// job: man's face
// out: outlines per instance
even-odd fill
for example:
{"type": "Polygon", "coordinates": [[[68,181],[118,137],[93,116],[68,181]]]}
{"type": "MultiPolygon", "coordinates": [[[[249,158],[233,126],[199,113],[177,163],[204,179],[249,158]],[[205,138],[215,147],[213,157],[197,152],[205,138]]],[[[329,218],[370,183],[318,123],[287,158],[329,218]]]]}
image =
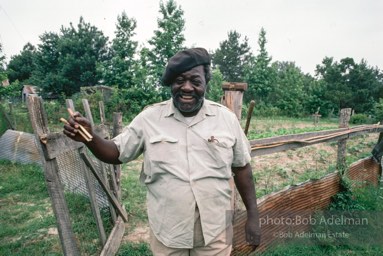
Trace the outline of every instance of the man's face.
{"type": "Polygon", "coordinates": [[[204,70],[202,65],[193,68],[177,76],[171,86],[171,92],[174,104],[179,111],[185,116],[193,116],[197,114],[202,105],[206,88],[206,83],[204,70]]]}

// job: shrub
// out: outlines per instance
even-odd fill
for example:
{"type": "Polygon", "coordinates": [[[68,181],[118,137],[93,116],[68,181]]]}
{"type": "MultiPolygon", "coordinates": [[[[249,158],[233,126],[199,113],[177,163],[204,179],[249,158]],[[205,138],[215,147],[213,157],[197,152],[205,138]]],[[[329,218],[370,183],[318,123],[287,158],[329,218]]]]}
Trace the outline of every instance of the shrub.
{"type": "Polygon", "coordinates": [[[381,98],[380,97],[379,102],[375,103],[373,111],[373,115],[375,116],[375,122],[379,122],[383,120],[383,99],[381,98]]]}
{"type": "Polygon", "coordinates": [[[351,116],[350,121],[351,124],[368,124],[373,123],[373,120],[370,118],[365,114],[355,114],[351,116]]]}

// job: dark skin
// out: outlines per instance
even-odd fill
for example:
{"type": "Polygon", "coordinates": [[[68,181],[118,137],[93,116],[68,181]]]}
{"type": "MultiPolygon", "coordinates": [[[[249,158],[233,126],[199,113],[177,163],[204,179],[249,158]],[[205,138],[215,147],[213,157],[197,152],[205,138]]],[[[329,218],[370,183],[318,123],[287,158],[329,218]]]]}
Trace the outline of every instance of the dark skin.
{"type": "Polygon", "coordinates": [[[202,101],[206,90],[206,83],[205,74],[202,66],[197,66],[181,74],[175,78],[174,82],[171,86],[171,92],[174,104],[181,113],[186,117],[195,116],[198,112],[201,106],[202,101]]]}
{"type": "MultiPolygon", "coordinates": [[[[207,86],[203,66],[197,66],[177,76],[171,86],[171,91],[174,103],[178,110],[186,117],[191,117],[197,114],[202,105],[201,105],[207,86]]],[[[80,113],[76,112],[73,117],[69,118],[69,124],[64,125],[64,134],[76,141],[83,142],[98,159],[107,163],[114,164],[122,164],[118,159],[119,153],[117,146],[112,141],[104,139],[94,133],[89,122],[86,118],[82,117],[80,113]],[[91,133],[93,137],[92,141],[88,142],[79,134],[78,124],[80,124],[91,133]]],[[[255,250],[260,243],[261,233],[259,223],[259,215],[257,207],[256,195],[251,166],[249,163],[242,167],[233,167],[234,179],[237,188],[245,205],[247,212],[247,221],[245,225],[246,240],[249,245],[255,250]]]]}
{"type": "Polygon", "coordinates": [[[66,124],[65,123],[63,133],[72,139],[76,141],[83,142],[97,158],[104,162],[111,164],[121,164],[118,158],[119,156],[119,152],[117,147],[114,142],[105,139],[101,137],[94,133],[91,127],[90,122],[79,113],[75,112],[72,118],[71,116],[68,121],[70,125],[66,124]],[[88,142],[80,135],[79,130],[79,124],[81,124],[93,137],[92,141],[88,142]]]}
{"type": "Polygon", "coordinates": [[[232,171],[234,174],[234,180],[238,191],[245,205],[247,212],[247,220],[245,226],[246,241],[252,248],[254,250],[259,246],[261,238],[261,232],[259,222],[259,214],[257,206],[255,187],[253,179],[252,169],[250,164],[246,164],[245,166],[241,167],[232,167],[232,171]]]}

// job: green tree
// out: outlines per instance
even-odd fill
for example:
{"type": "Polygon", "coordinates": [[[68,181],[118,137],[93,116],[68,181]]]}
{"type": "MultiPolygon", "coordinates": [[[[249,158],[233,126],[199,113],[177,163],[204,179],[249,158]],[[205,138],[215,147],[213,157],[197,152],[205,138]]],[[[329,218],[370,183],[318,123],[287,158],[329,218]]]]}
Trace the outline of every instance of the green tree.
{"type": "MultiPolygon", "coordinates": [[[[185,22],[183,17],[184,13],[181,7],[177,5],[174,0],[170,0],[165,3],[161,1],[159,10],[161,17],[157,19],[158,29],[154,31],[154,36],[149,40],[150,50],[146,50],[148,59],[147,63],[150,70],[149,79],[155,84],[160,84],[162,75],[169,58],[185,47],[183,45],[185,40],[184,31],[185,22]]],[[[160,87],[160,92],[163,99],[169,98],[169,89],[160,87]]]]}
{"type": "Polygon", "coordinates": [[[305,77],[300,68],[296,66],[294,62],[276,62],[272,65],[275,70],[276,76],[275,86],[273,90],[270,94],[269,99],[273,106],[277,107],[281,110],[282,114],[289,116],[300,116],[304,114],[304,101],[307,96],[304,89],[305,77]]]}
{"type": "Polygon", "coordinates": [[[269,55],[266,49],[266,45],[267,41],[266,36],[266,32],[263,27],[259,34],[258,44],[259,48],[259,52],[256,57],[251,59],[250,64],[246,71],[246,80],[248,83],[248,90],[245,96],[245,102],[249,103],[248,102],[253,99],[260,103],[260,102],[268,104],[267,102],[270,93],[272,92],[275,78],[275,72],[271,66],[271,62],[272,58],[269,55]]]}
{"type": "Polygon", "coordinates": [[[376,122],[381,122],[383,119],[383,98],[380,98],[374,105],[373,111],[374,117],[376,122]]]}
{"type": "Polygon", "coordinates": [[[29,80],[32,75],[32,73],[35,68],[34,63],[37,51],[36,52],[36,47],[31,44],[32,43],[27,43],[23,48],[20,54],[12,56],[9,62],[7,67],[7,71],[8,77],[11,83],[17,80],[21,83],[26,84],[24,83],[29,83],[29,80]]]}
{"type": "Polygon", "coordinates": [[[96,68],[99,64],[107,59],[107,46],[108,38],[104,36],[102,32],[95,27],[88,23],[81,17],[76,29],[71,22],[68,28],[62,27],[59,34],[51,33],[44,33],[39,39],[43,42],[38,45],[38,50],[36,58],[36,68],[33,73],[31,79],[35,85],[41,86],[44,94],[52,94],[59,95],[64,94],[68,96],[80,91],[80,87],[96,85],[100,80],[102,76],[101,72],[96,68]]]}
{"type": "Polygon", "coordinates": [[[112,41],[110,52],[110,58],[103,62],[100,66],[102,70],[103,78],[103,84],[111,86],[116,85],[121,88],[128,88],[133,86],[133,79],[135,71],[136,63],[135,59],[134,59],[137,48],[137,41],[133,40],[135,34],[134,30],[136,29],[136,20],[129,18],[124,11],[122,14],[118,16],[116,26],[115,37],[112,41]]]}
{"type": "Polygon", "coordinates": [[[316,72],[317,77],[322,81],[325,87],[324,99],[332,103],[337,109],[348,108],[346,107],[352,108],[358,113],[367,113],[371,110],[381,94],[383,90],[383,83],[382,74],[380,70],[368,66],[365,60],[363,60],[358,64],[351,58],[343,58],[338,62],[329,57],[325,57],[323,60],[321,65],[317,65],[316,72]]]}
{"type": "Polygon", "coordinates": [[[0,100],[8,99],[9,100],[19,99],[21,94],[22,88],[23,86],[18,82],[20,81],[15,81],[8,86],[2,87],[4,86],[0,86],[0,100]]]}
{"type": "Polygon", "coordinates": [[[369,66],[366,61],[362,59],[360,63],[356,64],[352,69],[347,76],[347,81],[350,85],[351,91],[353,92],[351,101],[350,102],[350,106],[354,109],[356,113],[370,113],[374,106],[376,102],[379,102],[379,98],[383,96],[382,94],[383,90],[383,74],[378,68],[369,66]]]}
{"type": "Polygon", "coordinates": [[[335,112],[336,107],[329,101],[325,98],[326,88],[324,83],[320,79],[319,81],[307,73],[304,78],[304,89],[303,89],[306,93],[306,97],[303,102],[304,110],[307,114],[312,114],[316,112],[319,107],[319,113],[323,116],[328,116],[334,110],[335,112]]]}
{"type": "Polygon", "coordinates": [[[221,98],[223,95],[222,84],[224,80],[223,76],[219,69],[213,69],[211,79],[208,85],[206,94],[206,98],[213,101],[220,103],[221,102],[221,98]]]}
{"type": "Polygon", "coordinates": [[[225,81],[236,82],[244,82],[244,76],[245,66],[249,63],[251,56],[250,46],[248,44],[248,38],[246,37],[241,42],[241,35],[236,31],[230,31],[228,34],[228,38],[220,43],[220,47],[215,51],[212,58],[214,67],[218,68],[222,74],[225,81]]]}
{"type": "Polygon", "coordinates": [[[7,77],[5,70],[5,61],[6,57],[3,53],[3,47],[1,43],[0,44],[0,82],[8,78],[7,77]]]}
{"type": "Polygon", "coordinates": [[[59,42],[60,38],[58,34],[51,32],[45,32],[40,38],[41,44],[38,45],[38,49],[36,54],[35,63],[35,68],[32,72],[31,83],[45,90],[45,94],[49,93],[55,95],[59,95],[63,90],[65,83],[61,78],[59,74],[59,58],[60,54],[59,49],[59,42]]]}
{"type": "Polygon", "coordinates": [[[347,82],[346,74],[348,73],[350,68],[354,65],[353,59],[347,59],[340,65],[336,62],[334,62],[333,58],[325,57],[323,60],[321,65],[317,65],[316,71],[316,75],[324,82],[326,90],[324,96],[328,100],[334,104],[338,109],[349,107],[349,100],[351,99],[352,93],[347,82]]]}

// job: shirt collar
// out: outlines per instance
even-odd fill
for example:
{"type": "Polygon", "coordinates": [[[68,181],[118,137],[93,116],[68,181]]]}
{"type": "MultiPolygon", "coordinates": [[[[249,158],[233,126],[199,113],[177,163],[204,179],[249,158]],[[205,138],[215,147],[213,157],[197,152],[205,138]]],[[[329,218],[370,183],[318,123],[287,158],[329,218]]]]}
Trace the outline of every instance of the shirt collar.
{"type": "MultiPolygon", "coordinates": [[[[193,123],[201,121],[203,119],[207,116],[215,116],[215,112],[213,108],[211,106],[209,101],[205,99],[204,100],[203,105],[195,117],[193,123]]],[[[173,101],[174,100],[170,99],[167,104],[167,108],[165,111],[165,117],[175,116],[173,117],[177,119],[177,120],[184,121],[184,117],[178,109],[174,106],[173,101]]]]}

